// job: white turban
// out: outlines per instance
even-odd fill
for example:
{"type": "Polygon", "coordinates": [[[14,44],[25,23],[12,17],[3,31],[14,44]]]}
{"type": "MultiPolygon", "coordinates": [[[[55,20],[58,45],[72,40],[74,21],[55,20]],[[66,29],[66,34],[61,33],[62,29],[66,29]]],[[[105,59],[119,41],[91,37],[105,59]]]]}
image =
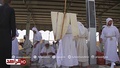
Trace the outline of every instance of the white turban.
{"type": "MultiPolygon", "coordinates": [[[[111,19],[112,21],[112,18],[107,18],[106,21],[106,26],[111,19]]],[[[112,24],[113,26],[113,21],[112,24]]]]}
{"type": "Polygon", "coordinates": [[[82,35],[85,33],[85,29],[84,25],[80,22],[78,22],[78,25],[81,36],[82,35]]]}
{"type": "Polygon", "coordinates": [[[38,32],[37,28],[35,27],[34,27],[31,29],[35,31],[38,32]]]}

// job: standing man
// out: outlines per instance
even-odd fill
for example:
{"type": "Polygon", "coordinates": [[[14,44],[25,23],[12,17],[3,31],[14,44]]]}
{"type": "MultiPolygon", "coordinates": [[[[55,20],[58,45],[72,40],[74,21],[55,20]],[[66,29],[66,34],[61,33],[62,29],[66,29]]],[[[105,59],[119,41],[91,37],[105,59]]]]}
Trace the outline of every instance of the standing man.
{"type": "Polygon", "coordinates": [[[105,57],[106,61],[107,62],[111,62],[111,68],[115,68],[114,67],[116,61],[120,61],[120,60],[117,53],[118,40],[119,36],[119,32],[117,28],[118,27],[113,26],[113,20],[111,18],[107,18],[106,21],[106,26],[102,31],[102,35],[101,36],[102,42],[103,42],[105,46],[104,45],[105,49],[104,52],[106,59],[105,57]]]}
{"type": "Polygon", "coordinates": [[[41,49],[40,46],[41,48],[40,43],[40,42],[42,39],[41,33],[38,31],[36,27],[33,27],[32,30],[34,32],[33,41],[33,48],[31,61],[34,62],[38,61],[38,57],[40,53],[41,49]],[[36,57],[36,58],[35,59],[35,57],[36,57]]]}
{"type": "Polygon", "coordinates": [[[61,57],[62,58],[57,58],[57,62],[58,66],[62,66],[62,68],[67,68],[72,67],[78,65],[78,59],[77,58],[73,58],[77,56],[77,50],[75,44],[75,39],[72,34],[72,31],[70,23],[67,30],[67,31],[65,35],[59,42],[59,47],[57,53],[57,57],[61,57]]]}
{"type": "Polygon", "coordinates": [[[78,22],[79,32],[79,36],[76,42],[77,42],[77,52],[79,64],[81,68],[83,67],[81,66],[87,66],[87,68],[89,68],[89,64],[88,61],[89,63],[88,58],[88,48],[86,40],[88,40],[88,34],[89,36],[88,29],[84,27],[84,25],[80,22],[78,22]]]}
{"type": "Polygon", "coordinates": [[[0,0],[2,4],[0,7],[0,57],[1,55],[0,60],[0,67],[5,68],[10,68],[10,66],[6,65],[6,59],[10,59],[11,58],[12,44],[12,39],[13,41],[16,35],[16,28],[15,17],[15,13],[14,9],[9,6],[9,5],[11,1],[12,0],[1,0],[3,1],[0,0]],[[12,35],[11,33],[12,31],[12,35]]]}
{"type": "MultiPolygon", "coordinates": [[[[19,55],[19,48],[18,47],[19,45],[17,37],[19,36],[19,34],[16,28],[16,35],[14,40],[12,40],[12,56],[14,56],[17,58],[19,55]]],[[[13,58],[14,57],[12,57],[12,58],[13,58]]]]}

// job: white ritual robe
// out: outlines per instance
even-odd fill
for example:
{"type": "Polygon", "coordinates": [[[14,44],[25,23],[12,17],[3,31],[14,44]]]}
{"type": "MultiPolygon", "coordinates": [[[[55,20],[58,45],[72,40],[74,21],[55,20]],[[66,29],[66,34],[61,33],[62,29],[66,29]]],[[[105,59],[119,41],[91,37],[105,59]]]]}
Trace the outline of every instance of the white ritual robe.
{"type": "MultiPolygon", "coordinates": [[[[86,41],[88,39],[88,31],[87,28],[84,27],[84,33],[83,34],[80,33],[79,38],[77,39],[77,55],[78,55],[78,60],[79,62],[86,66],[86,65],[88,65],[88,47],[87,47],[87,42],[86,41]],[[86,63],[84,64],[84,63],[86,63]],[[85,65],[85,64],[87,64],[85,65]]],[[[80,28],[80,29],[82,29],[80,28]]]]}
{"type": "Polygon", "coordinates": [[[104,46],[105,47],[104,53],[105,53],[105,56],[106,58],[105,58],[107,61],[116,62],[116,61],[119,61],[119,58],[117,53],[118,39],[119,38],[119,32],[118,29],[115,26],[106,27],[102,30],[102,34],[101,37],[103,39],[103,42],[105,46],[104,46]],[[112,37],[110,38],[110,37],[112,37]],[[111,38],[113,38],[111,39],[111,38]]]}
{"type": "Polygon", "coordinates": [[[12,57],[13,55],[17,57],[19,55],[19,51],[18,46],[19,46],[17,38],[15,38],[12,42],[12,57]]]}
{"type": "Polygon", "coordinates": [[[15,55],[13,56],[18,57],[19,53],[19,47],[18,49],[19,44],[18,41],[17,36],[19,36],[19,34],[16,28],[16,37],[13,41],[12,39],[12,56],[15,55]]]}
{"type": "Polygon", "coordinates": [[[20,50],[20,55],[22,56],[26,54],[28,56],[32,55],[31,54],[32,48],[31,49],[32,45],[30,40],[29,39],[27,43],[27,40],[25,40],[23,46],[23,48],[24,49],[20,50]]]}
{"type": "MultiPolygon", "coordinates": [[[[55,61],[52,57],[52,55],[48,55],[46,56],[41,56],[41,58],[39,58],[39,63],[42,65],[44,65],[48,67],[52,67],[54,65],[55,61]]],[[[47,53],[47,54],[51,52],[54,53],[55,53],[55,49],[51,46],[50,45],[48,49],[47,50],[46,46],[44,46],[41,51],[40,53],[47,53]]]]}
{"type": "Polygon", "coordinates": [[[59,45],[59,46],[56,57],[57,57],[57,65],[60,66],[69,66],[67,67],[72,66],[78,65],[78,59],[75,57],[77,57],[77,53],[75,44],[75,40],[73,40],[74,36],[73,38],[72,33],[71,27],[69,24],[67,31],[67,32],[64,37],[60,40],[59,45]]]}
{"type": "MultiPolygon", "coordinates": [[[[34,61],[38,60],[38,58],[34,58],[34,56],[37,56],[38,57],[40,53],[41,49],[40,46],[41,48],[40,43],[41,42],[39,42],[34,49],[34,45],[33,47],[32,56],[31,60],[34,61]]],[[[40,41],[42,39],[41,33],[37,32],[38,33],[34,34],[33,41],[33,45],[38,41],[40,41]]]]}

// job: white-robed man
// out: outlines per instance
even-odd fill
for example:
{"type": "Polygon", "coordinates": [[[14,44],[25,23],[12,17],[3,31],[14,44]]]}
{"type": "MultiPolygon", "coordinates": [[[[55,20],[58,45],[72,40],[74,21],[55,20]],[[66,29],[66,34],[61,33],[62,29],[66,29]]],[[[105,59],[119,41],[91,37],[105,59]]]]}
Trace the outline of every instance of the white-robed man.
{"type": "Polygon", "coordinates": [[[33,27],[32,30],[34,32],[33,41],[33,48],[31,60],[33,62],[37,62],[38,61],[38,57],[41,50],[39,49],[41,49],[40,46],[40,42],[42,39],[41,33],[38,31],[36,27],[33,27]]]}
{"type": "Polygon", "coordinates": [[[69,24],[67,31],[65,35],[59,42],[59,47],[57,53],[57,64],[58,66],[62,66],[62,68],[67,68],[72,67],[78,65],[78,59],[76,58],[77,56],[77,50],[75,44],[75,40],[72,34],[71,24],[70,26],[69,24]]]}
{"type": "Polygon", "coordinates": [[[88,29],[84,27],[84,25],[80,22],[78,22],[79,32],[79,38],[78,36],[76,43],[77,41],[77,51],[78,59],[80,67],[83,66],[87,66],[87,68],[89,68],[88,57],[88,49],[86,40],[88,39],[88,34],[89,36],[88,31],[88,29]]]}
{"type": "Polygon", "coordinates": [[[106,24],[107,26],[102,30],[102,34],[101,37],[102,41],[104,44],[104,49],[105,47],[104,53],[105,55],[106,63],[111,62],[111,68],[114,68],[115,64],[116,61],[120,61],[120,60],[117,53],[118,40],[119,36],[119,32],[117,28],[118,27],[113,26],[113,20],[111,18],[107,18],[106,20],[106,24]]]}
{"type": "Polygon", "coordinates": [[[12,58],[17,58],[19,54],[19,48],[18,47],[19,45],[17,37],[19,36],[19,34],[16,28],[16,36],[14,40],[12,40],[12,58]]]}
{"type": "Polygon", "coordinates": [[[45,41],[45,44],[40,53],[40,57],[41,56],[44,58],[40,58],[39,61],[40,64],[45,66],[48,67],[53,67],[54,63],[54,58],[53,60],[52,56],[55,55],[55,50],[51,45],[50,47],[49,41],[45,41]]]}
{"type": "Polygon", "coordinates": [[[28,36],[26,35],[24,35],[24,40],[25,40],[23,44],[23,48],[24,49],[20,50],[19,54],[20,52],[20,56],[24,56],[25,55],[30,56],[31,54],[32,48],[32,44],[30,40],[27,40],[28,36]]]}

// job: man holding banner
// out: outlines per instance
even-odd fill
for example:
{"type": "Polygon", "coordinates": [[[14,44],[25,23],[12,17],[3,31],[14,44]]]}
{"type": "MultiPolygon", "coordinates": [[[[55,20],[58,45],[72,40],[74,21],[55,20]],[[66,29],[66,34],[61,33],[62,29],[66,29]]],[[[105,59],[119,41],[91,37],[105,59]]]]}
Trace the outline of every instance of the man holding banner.
{"type": "Polygon", "coordinates": [[[77,56],[77,52],[75,44],[75,39],[76,41],[78,34],[79,36],[79,32],[77,23],[77,19],[76,14],[70,13],[66,13],[64,14],[60,12],[51,12],[52,22],[53,32],[55,37],[55,41],[56,40],[60,39],[59,43],[59,47],[57,53],[57,57],[56,55],[57,59],[57,65],[60,66],[67,68],[72,67],[78,65],[78,59],[76,58],[77,56]]]}

